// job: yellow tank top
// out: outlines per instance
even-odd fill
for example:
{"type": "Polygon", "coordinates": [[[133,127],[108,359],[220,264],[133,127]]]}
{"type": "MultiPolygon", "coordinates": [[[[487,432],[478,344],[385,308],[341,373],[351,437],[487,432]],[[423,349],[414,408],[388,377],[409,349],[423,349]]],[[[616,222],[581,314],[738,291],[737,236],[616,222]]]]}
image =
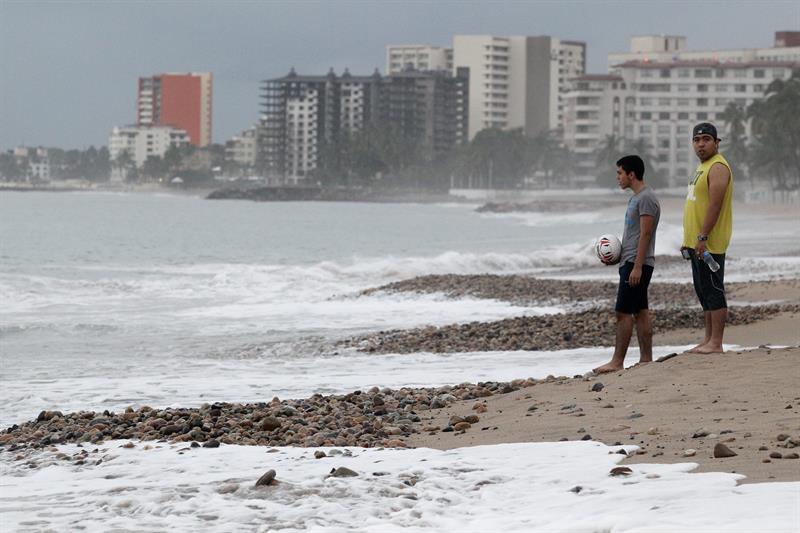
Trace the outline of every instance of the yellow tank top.
{"type": "Polygon", "coordinates": [[[729,164],[721,154],[718,154],[699,164],[693,176],[689,179],[687,195],[684,210],[684,218],[683,225],[684,229],[683,246],[693,248],[697,245],[697,235],[701,232],[704,219],[710,203],[708,177],[709,171],[714,164],[719,163],[727,167],[730,173],[730,181],[725,194],[719,216],[709,235],[706,247],[709,252],[721,254],[726,252],[729,244],[732,232],[732,219],[733,175],[729,164]]]}

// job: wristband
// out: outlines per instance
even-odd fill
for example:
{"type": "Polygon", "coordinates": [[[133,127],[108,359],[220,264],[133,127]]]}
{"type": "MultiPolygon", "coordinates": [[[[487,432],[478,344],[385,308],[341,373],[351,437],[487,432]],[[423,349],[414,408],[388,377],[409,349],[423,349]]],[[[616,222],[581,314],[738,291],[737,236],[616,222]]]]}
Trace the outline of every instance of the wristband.
{"type": "Polygon", "coordinates": [[[702,233],[697,235],[697,241],[702,241],[700,242],[707,241],[708,239],[708,235],[706,234],[702,234],[702,233]]]}

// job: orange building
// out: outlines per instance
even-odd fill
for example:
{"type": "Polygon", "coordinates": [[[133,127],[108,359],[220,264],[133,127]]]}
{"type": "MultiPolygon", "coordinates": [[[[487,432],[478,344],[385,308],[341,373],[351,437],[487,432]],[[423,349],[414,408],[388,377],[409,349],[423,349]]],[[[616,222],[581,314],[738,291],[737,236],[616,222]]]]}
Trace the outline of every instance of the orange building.
{"type": "Polygon", "coordinates": [[[212,73],[204,73],[167,73],[139,79],[137,103],[137,123],[140,127],[157,126],[171,126],[185,130],[188,134],[191,144],[202,148],[211,143],[212,109],[212,73]]]}

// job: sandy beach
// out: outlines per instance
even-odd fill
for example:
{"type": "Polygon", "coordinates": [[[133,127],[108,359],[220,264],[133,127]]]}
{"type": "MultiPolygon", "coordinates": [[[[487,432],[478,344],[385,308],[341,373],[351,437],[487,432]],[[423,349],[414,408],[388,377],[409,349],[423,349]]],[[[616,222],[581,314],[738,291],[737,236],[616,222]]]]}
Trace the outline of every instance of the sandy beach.
{"type": "MultiPolygon", "coordinates": [[[[432,425],[445,425],[451,417],[474,414],[476,405],[483,404],[479,422],[464,432],[437,432],[412,436],[407,444],[445,449],[465,446],[506,442],[576,440],[590,437],[608,444],[636,444],[642,449],[627,462],[697,462],[697,472],[721,471],[745,474],[747,482],[800,480],[800,406],[800,313],[781,313],[755,323],[728,327],[725,338],[726,343],[755,348],[714,355],[682,354],[662,362],[595,377],[542,383],[508,394],[497,395],[478,401],[463,401],[433,412],[432,425]],[[716,443],[722,443],[738,455],[716,459],[713,452],[716,443]]],[[[795,280],[764,283],[738,284],[731,293],[730,304],[761,301],[800,302],[800,290],[795,280]]],[[[668,332],[655,332],[654,344],[682,345],[697,343],[700,329],[679,328],[668,332]]],[[[629,355],[628,365],[635,363],[635,357],[629,355]]]]}

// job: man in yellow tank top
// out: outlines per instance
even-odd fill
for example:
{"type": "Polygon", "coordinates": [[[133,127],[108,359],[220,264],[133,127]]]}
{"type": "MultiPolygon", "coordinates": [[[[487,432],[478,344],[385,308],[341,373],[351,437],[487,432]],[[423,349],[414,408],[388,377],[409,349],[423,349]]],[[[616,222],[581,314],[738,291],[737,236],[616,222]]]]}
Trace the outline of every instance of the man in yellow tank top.
{"type": "Polygon", "coordinates": [[[723,337],[727,314],[727,305],[724,288],[724,273],[725,257],[732,233],[732,215],[733,177],[730,166],[718,150],[720,142],[715,126],[709,123],[701,123],[694,127],[692,139],[693,148],[700,162],[694,174],[690,177],[684,210],[682,254],[691,261],[694,287],[704,312],[705,324],[705,336],[703,341],[688,351],[695,353],[723,353],[723,337]]]}

